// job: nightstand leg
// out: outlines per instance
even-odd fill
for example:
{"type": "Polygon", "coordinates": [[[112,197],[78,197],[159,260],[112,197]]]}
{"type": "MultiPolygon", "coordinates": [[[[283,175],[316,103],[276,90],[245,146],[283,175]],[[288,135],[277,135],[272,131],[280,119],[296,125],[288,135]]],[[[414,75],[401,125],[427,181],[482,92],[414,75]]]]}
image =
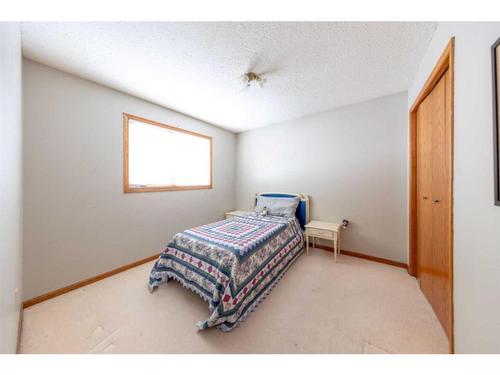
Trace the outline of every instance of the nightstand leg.
{"type": "Polygon", "coordinates": [[[340,256],[341,252],[340,237],[340,233],[337,233],[337,247],[338,253],[340,256]]]}
{"type": "Polygon", "coordinates": [[[334,262],[337,262],[337,258],[338,244],[338,236],[335,237],[334,246],[334,262]]]}
{"type": "Polygon", "coordinates": [[[306,236],[306,255],[309,255],[309,237],[307,233],[306,236]]]}

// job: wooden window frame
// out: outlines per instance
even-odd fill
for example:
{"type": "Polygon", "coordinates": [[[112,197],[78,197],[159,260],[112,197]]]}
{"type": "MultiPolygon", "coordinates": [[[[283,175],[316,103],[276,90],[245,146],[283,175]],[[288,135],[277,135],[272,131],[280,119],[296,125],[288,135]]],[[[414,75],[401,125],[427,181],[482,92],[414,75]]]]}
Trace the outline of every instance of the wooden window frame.
{"type": "Polygon", "coordinates": [[[172,126],[124,112],[123,115],[123,147],[124,151],[123,158],[124,171],[123,169],[124,193],[155,192],[182,191],[189,190],[197,190],[212,189],[213,179],[213,146],[212,137],[199,133],[172,126]],[[166,129],[175,131],[209,140],[210,148],[210,183],[206,185],[174,186],[156,186],[136,187],[130,186],[129,181],[129,120],[134,120],[166,129]]]}

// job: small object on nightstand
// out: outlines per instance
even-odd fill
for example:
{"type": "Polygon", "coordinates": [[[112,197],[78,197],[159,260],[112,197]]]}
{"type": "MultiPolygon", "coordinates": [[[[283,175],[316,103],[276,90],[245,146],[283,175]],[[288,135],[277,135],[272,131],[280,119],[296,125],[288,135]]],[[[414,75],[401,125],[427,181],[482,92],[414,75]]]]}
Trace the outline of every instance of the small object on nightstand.
{"type": "Polygon", "coordinates": [[[340,230],[343,225],[334,223],[318,221],[314,220],[305,225],[306,243],[306,253],[308,256],[309,250],[309,237],[312,237],[313,241],[313,248],[315,244],[315,238],[320,238],[329,240],[333,241],[334,247],[334,258],[336,263],[337,255],[340,251],[340,230]]]}
{"type": "Polygon", "coordinates": [[[249,211],[238,210],[234,210],[236,211],[233,211],[225,213],[225,218],[228,219],[232,217],[241,216],[243,216],[249,213],[249,211]]]}

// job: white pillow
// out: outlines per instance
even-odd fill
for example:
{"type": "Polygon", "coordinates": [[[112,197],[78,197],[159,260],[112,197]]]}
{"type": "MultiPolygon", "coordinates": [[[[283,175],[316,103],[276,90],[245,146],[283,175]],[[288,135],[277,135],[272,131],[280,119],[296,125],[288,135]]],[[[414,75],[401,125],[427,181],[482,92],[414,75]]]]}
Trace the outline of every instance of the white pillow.
{"type": "Polygon", "coordinates": [[[269,209],[269,214],[271,215],[289,217],[294,217],[295,215],[296,209],[300,201],[299,197],[292,197],[288,198],[280,197],[275,197],[257,196],[257,202],[255,207],[255,211],[259,213],[266,207],[269,209]]]}

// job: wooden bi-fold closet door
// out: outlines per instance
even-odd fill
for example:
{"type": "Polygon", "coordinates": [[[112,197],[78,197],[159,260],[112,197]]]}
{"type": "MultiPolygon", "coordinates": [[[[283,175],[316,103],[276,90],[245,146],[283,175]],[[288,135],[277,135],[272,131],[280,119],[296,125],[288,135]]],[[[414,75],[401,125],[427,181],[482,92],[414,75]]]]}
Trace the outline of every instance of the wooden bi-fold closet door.
{"type": "Polygon", "coordinates": [[[452,240],[451,236],[452,178],[452,133],[450,104],[451,86],[449,70],[446,70],[426,97],[420,104],[416,113],[416,158],[417,170],[416,177],[417,271],[417,275],[421,289],[433,308],[445,331],[450,339],[452,334],[452,272],[451,266],[452,258],[451,252],[452,240]]]}

